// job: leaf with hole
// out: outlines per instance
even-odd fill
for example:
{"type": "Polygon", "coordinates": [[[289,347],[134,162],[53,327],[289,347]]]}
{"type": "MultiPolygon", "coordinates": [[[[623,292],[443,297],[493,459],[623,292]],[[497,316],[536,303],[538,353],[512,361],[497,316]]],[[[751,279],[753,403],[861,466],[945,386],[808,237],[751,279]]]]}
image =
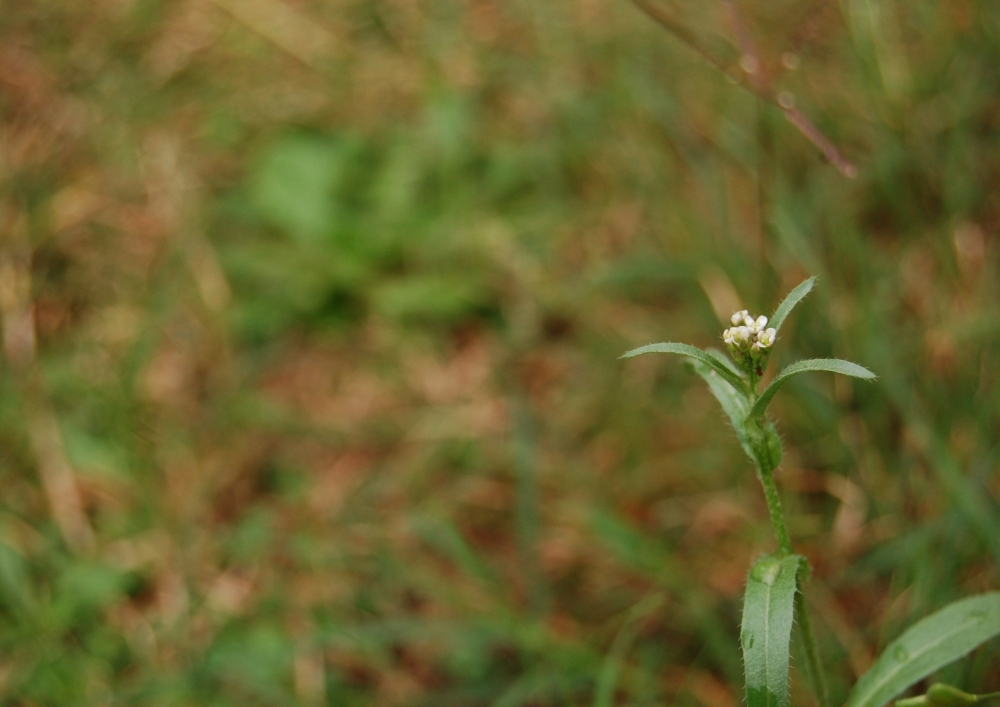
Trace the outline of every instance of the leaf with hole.
{"type": "Polygon", "coordinates": [[[626,352],[619,358],[628,358],[648,353],[672,353],[687,356],[705,364],[713,369],[737,390],[742,392],[746,391],[746,382],[734,370],[717,358],[696,347],[687,344],[673,343],[659,343],[643,346],[626,352]]]}
{"type": "Polygon", "coordinates": [[[791,378],[797,374],[814,371],[832,372],[862,379],[873,379],[877,376],[867,369],[857,364],[838,359],[808,359],[791,364],[780,372],[765,390],[754,404],[748,415],[748,419],[758,419],[762,418],[770,401],[781,387],[791,378]]]}
{"type": "Polygon", "coordinates": [[[768,555],[759,559],[752,568],[747,583],[741,632],[741,639],[745,666],[747,707],[788,707],[789,653],[798,571],[804,559],[797,555],[768,555]]]}
{"type": "Polygon", "coordinates": [[[850,693],[846,707],[881,707],[913,684],[968,653],[982,643],[1000,634],[1000,592],[992,592],[957,601],[921,620],[888,645],[876,662],[861,678],[850,693]]]}

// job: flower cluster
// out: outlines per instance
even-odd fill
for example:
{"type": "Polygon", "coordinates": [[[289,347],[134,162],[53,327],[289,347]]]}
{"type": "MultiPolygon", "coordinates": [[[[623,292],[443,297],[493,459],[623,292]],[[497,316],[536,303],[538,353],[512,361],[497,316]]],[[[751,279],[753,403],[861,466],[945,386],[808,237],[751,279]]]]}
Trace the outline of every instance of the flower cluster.
{"type": "Polygon", "coordinates": [[[776,333],[775,328],[765,328],[769,319],[763,315],[754,319],[746,309],[733,314],[731,321],[734,326],[725,330],[722,337],[736,360],[743,359],[745,354],[749,354],[754,363],[762,359],[769,351],[775,341],[776,333]]]}

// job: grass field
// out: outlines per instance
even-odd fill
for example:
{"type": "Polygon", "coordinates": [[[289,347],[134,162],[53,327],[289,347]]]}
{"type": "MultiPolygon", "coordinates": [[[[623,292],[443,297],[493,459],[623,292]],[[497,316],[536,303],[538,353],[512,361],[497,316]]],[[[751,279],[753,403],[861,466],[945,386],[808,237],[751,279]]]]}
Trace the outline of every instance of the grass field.
{"type": "MultiPolygon", "coordinates": [[[[731,310],[767,311],[810,273],[820,284],[783,329],[772,367],[801,357],[841,357],[877,372],[875,384],[817,375],[790,382],[773,405],[787,452],[778,478],[796,547],[815,568],[808,594],[837,705],[876,651],[922,614],[1000,583],[1000,6],[972,0],[854,0],[655,4],[673,32],[625,0],[2,0],[0,29],[0,706],[672,706],[735,707],[743,702],[738,630],[746,568],[774,543],[755,475],[706,387],[673,357],[616,360],[624,350],[656,340],[716,345],[731,310]],[[849,179],[782,114],[794,104],[857,170],[849,179]]],[[[944,673],[958,687],[1000,690],[1000,645],[994,640],[944,673]]],[[[793,670],[792,704],[814,704],[793,670]]]]}

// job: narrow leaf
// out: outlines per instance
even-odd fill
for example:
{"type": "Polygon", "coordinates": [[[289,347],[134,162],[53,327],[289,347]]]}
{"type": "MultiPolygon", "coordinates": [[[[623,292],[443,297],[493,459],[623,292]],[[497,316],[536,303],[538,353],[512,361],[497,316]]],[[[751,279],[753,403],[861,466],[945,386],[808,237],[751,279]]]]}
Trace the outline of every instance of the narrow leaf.
{"type": "Polygon", "coordinates": [[[788,366],[780,372],[765,390],[754,404],[748,415],[749,419],[762,418],[769,403],[776,393],[791,377],[804,372],[817,371],[831,372],[863,379],[875,379],[875,374],[861,366],[847,361],[836,359],[810,359],[797,362],[788,366]]]}
{"type": "Polygon", "coordinates": [[[741,375],[733,360],[717,349],[709,348],[704,350],[707,354],[737,375],[741,375]]]}
{"type": "Polygon", "coordinates": [[[811,277],[803,282],[791,291],[781,303],[775,311],[767,324],[771,327],[779,331],[784,321],[793,309],[812,289],[816,281],[816,277],[811,277]]]}
{"type": "Polygon", "coordinates": [[[741,633],[741,642],[744,656],[747,700],[748,707],[788,707],[788,695],[790,640],[793,623],[794,601],[797,589],[796,578],[802,559],[799,555],[768,555],[759,559],[752,568],[747,583],[741,633]]]}
{"type": "Polygon", "coordinates": [[[745,433],[743,423],[747,415],[748,407],[746,397],[718,375],[714,369],[705,364],[698,361],[691,361],[691,367],[707,384],[711,392],[718,401],[729,419],[740,443],[747,455],[753,458],[753,450],[745,433]]]}
{"type": "Polygon", "coordinates": [[[624,354],[619,358],[628,358],[648,353],[670,353],[688,356],[711,367],[731,385],[739,391],[746,391],[745,381],[732,369],[713,356],[698,348],[687,344],[673,343],[658,343],[644,346],[631,350],[624,354]]]}
{"type": "Polygon", "coordinates": [[[918,622],[887,646],[875,663],[861,678],[850,693],[846,707],[881,707],[913,684],[946,665],[960,658],[984,642],[1000,634],[1000,592],[991,592],[957,601],[918,622]]]}

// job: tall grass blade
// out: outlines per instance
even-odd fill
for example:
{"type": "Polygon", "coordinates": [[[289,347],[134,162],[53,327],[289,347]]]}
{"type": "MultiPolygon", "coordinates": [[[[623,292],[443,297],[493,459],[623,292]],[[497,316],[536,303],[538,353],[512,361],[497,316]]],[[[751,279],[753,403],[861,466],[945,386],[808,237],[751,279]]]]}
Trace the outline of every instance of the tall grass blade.
{"type": "Polygon", "coordinates": [[[529,606],[533,616],[542,616],[547,611],[550,593],[545,574],[541,570],[538,552],[538,547],[542,524],[539,497],[537,459],[537,442],[533,433],[537,426],[532,418],[532,412],[521,396],[514,396],[511,402],[512,418],[511,441],[513,466],[515,482],[515,512],[514,516],[520,568],[529,591],[529,606]]]}
{"type": "Polygon", "coordinates": [[[613,707],[614,697],[627,654],[639,632],[641,620],[661,606],[664,601],[664,594],[655,594],[641,601],[629,610],[605,658],[598,676],[592,707],[613,707]]]}

